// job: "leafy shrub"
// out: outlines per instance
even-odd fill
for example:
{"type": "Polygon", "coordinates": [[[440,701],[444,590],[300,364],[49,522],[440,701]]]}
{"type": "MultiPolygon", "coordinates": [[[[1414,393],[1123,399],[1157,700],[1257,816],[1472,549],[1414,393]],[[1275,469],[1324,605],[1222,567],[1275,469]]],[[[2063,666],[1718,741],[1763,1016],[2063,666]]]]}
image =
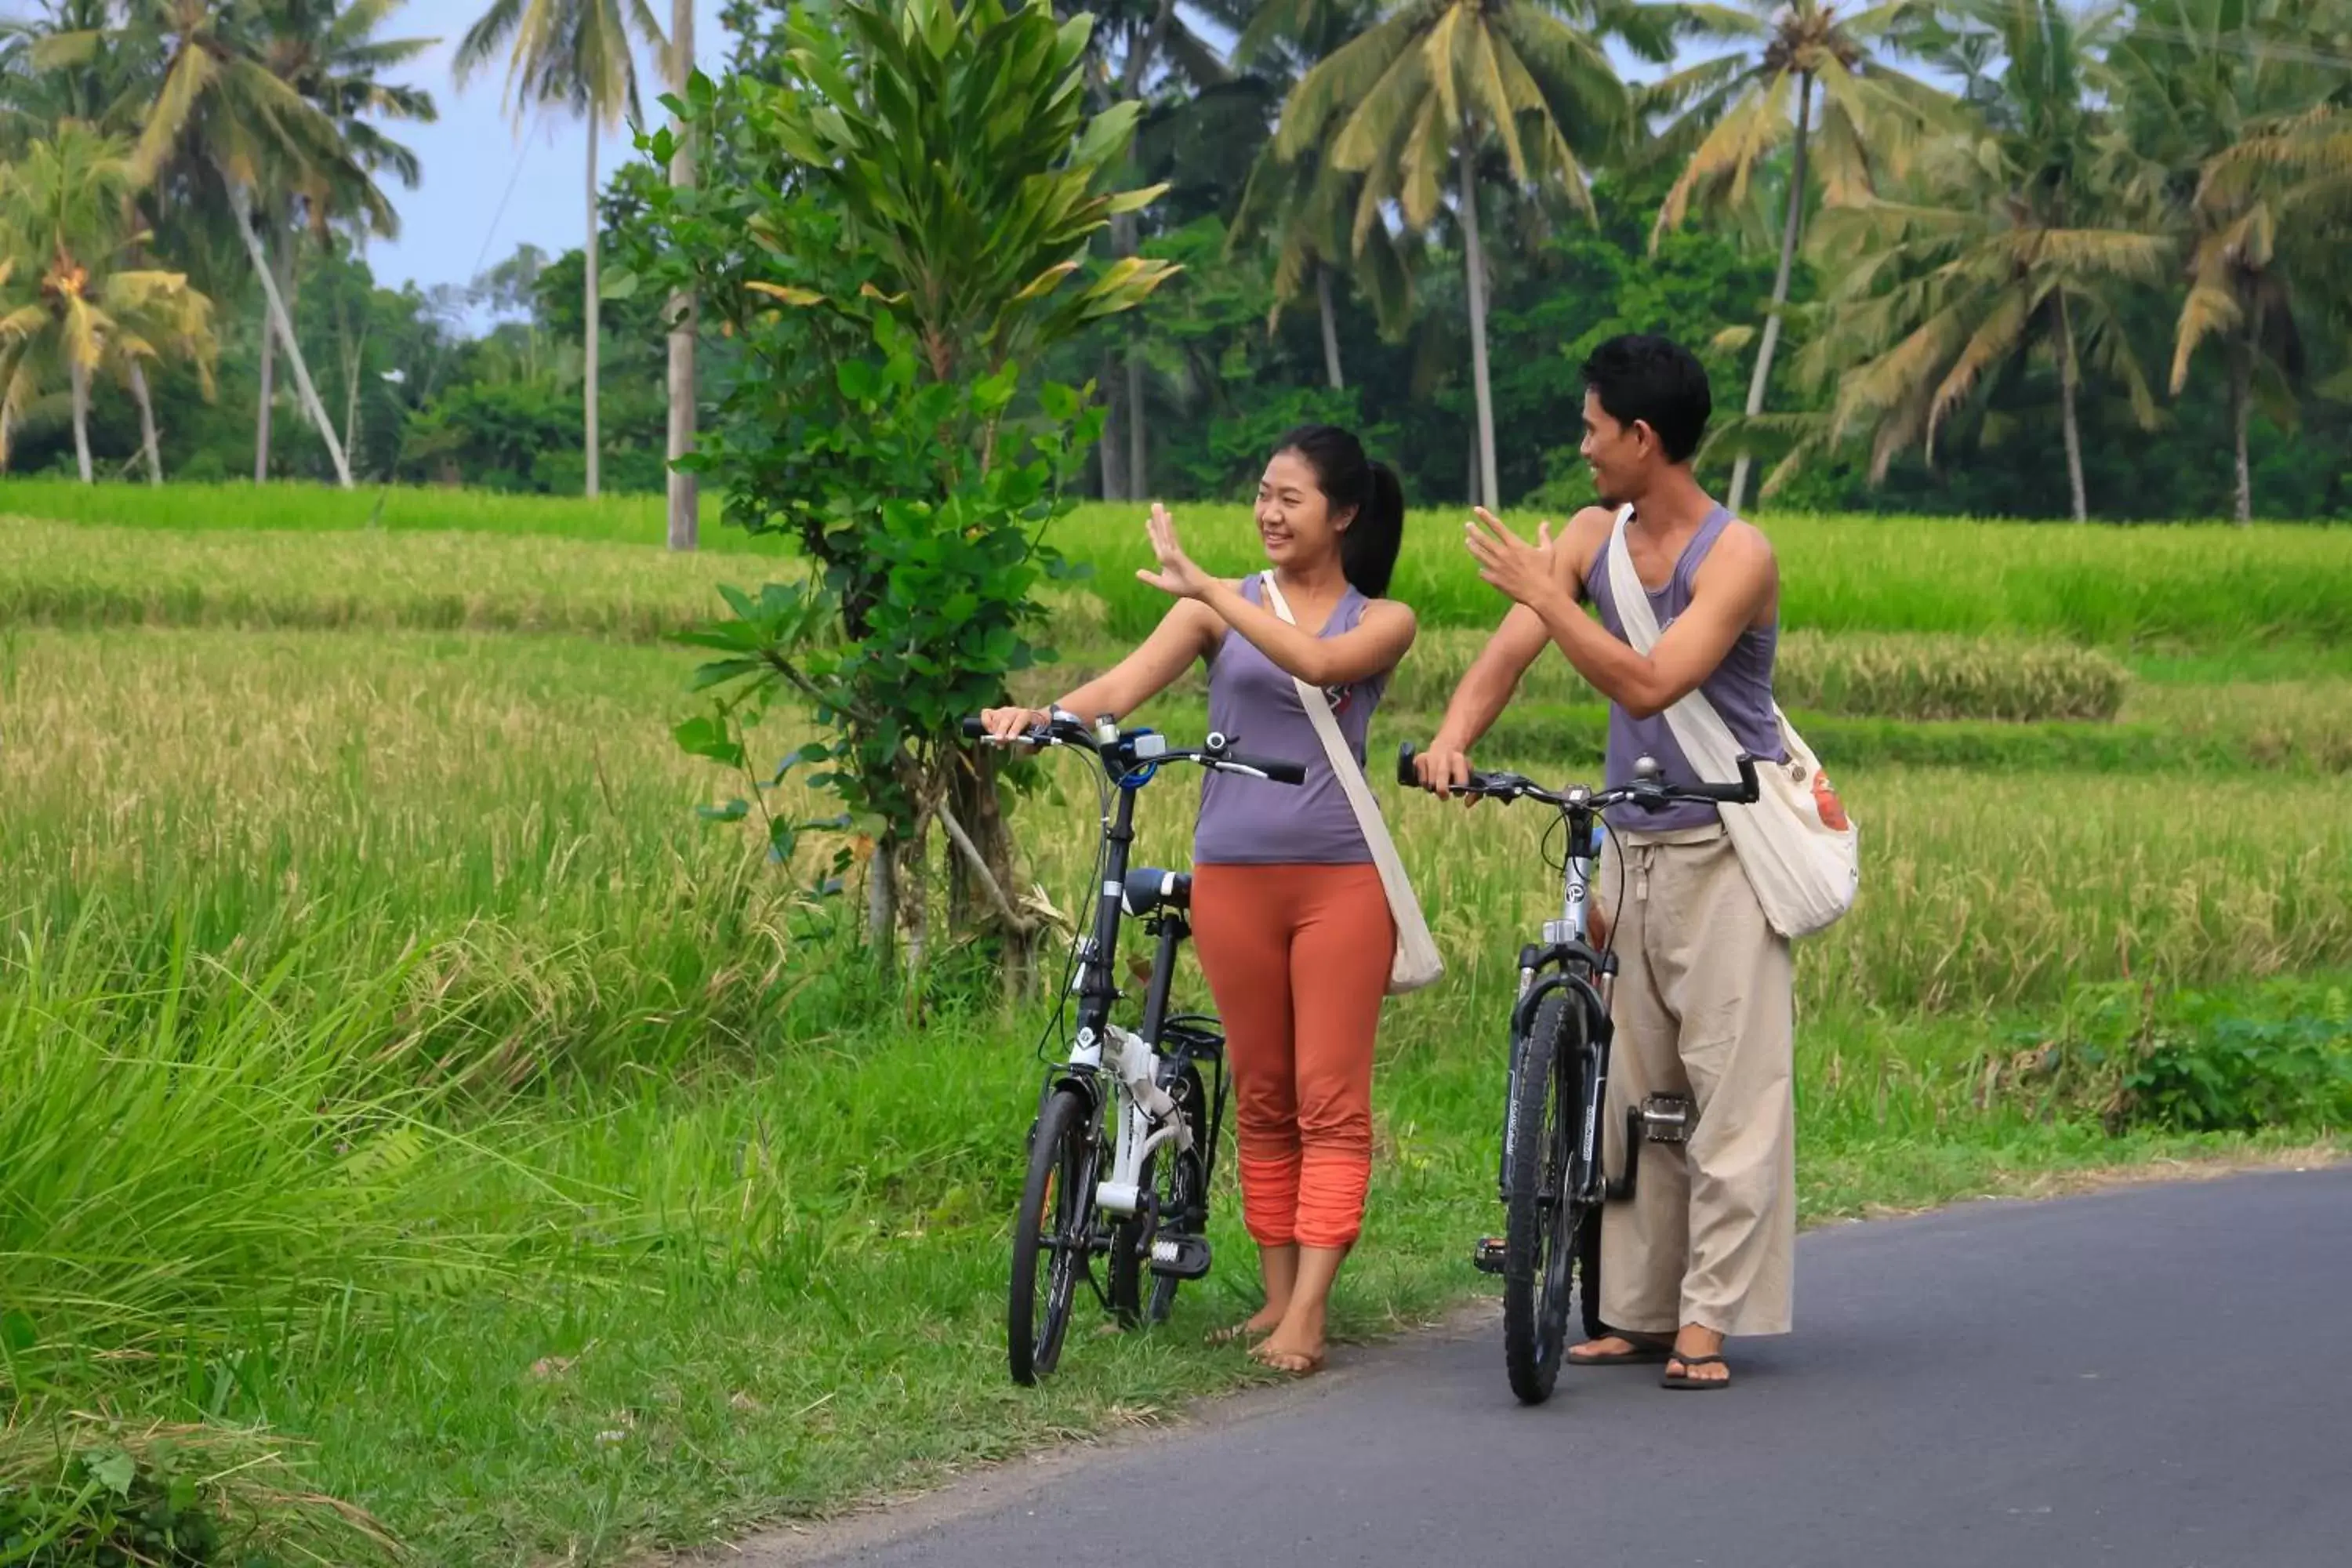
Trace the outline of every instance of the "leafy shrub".
{"type": "Polygon", "coordinates": [[[0,1426],[0,1562],[28,1568],[268,1568],[307,1562],[355,1565],[390,1560],[393,1543],[367,1515],[340,1501],[281,1485],[292,1479],[284,1453],[251,1435],[218,1429],[154,1426],[135,1433],[96,1420],[78,1419],[63,1426],[0,1426]]]}
{"type": "Polygon", "coordinates": [[[2003,1085],[2046,1114],[2094,1114],[2115,1131],[2144,1126],[2189,1132],[2243,1132],[2272,1129],[2319,1130],[2352,1124],[2352,995],[2340,987],[2275,985],[2265,992],[2266,1005],[2252,1014],[2237,996],[2185,991],[2168,995],[2127,984],[2084,992],[2055,1039],[2034,1042],[1984,1071],[1987,1086],[2003,1085]]]}

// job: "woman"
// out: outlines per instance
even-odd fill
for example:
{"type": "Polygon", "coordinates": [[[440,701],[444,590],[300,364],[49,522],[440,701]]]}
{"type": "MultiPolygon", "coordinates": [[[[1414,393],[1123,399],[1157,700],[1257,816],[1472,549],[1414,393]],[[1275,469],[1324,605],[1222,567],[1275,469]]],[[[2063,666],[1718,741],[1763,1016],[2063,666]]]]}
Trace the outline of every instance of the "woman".
{"type": "MultiPolygon", "coordinates": [[[[1196,952],[1227,1030],[1245,1226],[1260,1248],[1265,1307],[1219,1339],[1260,1338],[1253,1352],[1271,1367],[1303,1375],[1323,1364],[1328,1292],[1360,1227],[1371,1160],[1370,1082],[1375,1033],[1397,938],[1378,869],[1293,679],[1320,690],[1360,767],[1371,713],[1417,628],[1408,607],[1384,598],[1401,543],[1403,507],[1397,478],[1387,466],[1369,461],[1355,436],[1329,426],[1307,426],[1286,435],[1261,478],[1255,520],[1293,626],[1270,607],[1259,575],[1236,584],[1214,579],[1184,556],[1168,512],[1155,505],[1147,529],[1159,565],[1137,575],[1179,599],[1151,636],[1117,668],[1062,697],[1056,707],[1082,717],[1125,716],[1173,682],[1198,658],[1209,661],[1209,726],[1259,753],[1303,763],[1303,787],[1213,773],[1205,778],[1195,835],[1192,904],[1196,952]]],[[[1032,709],[999,709],[984,716],[990,733],[1008,740],[1045,717],[1032,709]]]]}

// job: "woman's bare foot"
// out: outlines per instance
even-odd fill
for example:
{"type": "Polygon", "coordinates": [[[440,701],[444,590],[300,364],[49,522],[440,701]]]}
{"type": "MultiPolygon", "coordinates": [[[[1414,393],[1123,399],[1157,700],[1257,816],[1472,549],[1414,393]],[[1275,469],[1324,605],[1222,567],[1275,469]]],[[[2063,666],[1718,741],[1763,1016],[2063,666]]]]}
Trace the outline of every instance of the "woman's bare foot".
{"type": "Polygon", "coordinates": [[[1265,1339],[1250,1351],[1255,1359],[1273,1369],[1296,1375],[1308,1375],[1321,1369],[1326,1352],[1324,1313],[1319,1306],[1309,1308],[1301,1304],[1265,1339]]]}
{"type": "Polygon", "coordinates": [[[1225,1344],[1246,1339],[1256,1339],[1270,1333],[1279,1326],[1286,1310],[1286,1304],[1269,1304],[1241,1322],[1229,1324],[1213,1331],[1208,1335],[1208,1342],[1213,1345],[1225,1344]]]}

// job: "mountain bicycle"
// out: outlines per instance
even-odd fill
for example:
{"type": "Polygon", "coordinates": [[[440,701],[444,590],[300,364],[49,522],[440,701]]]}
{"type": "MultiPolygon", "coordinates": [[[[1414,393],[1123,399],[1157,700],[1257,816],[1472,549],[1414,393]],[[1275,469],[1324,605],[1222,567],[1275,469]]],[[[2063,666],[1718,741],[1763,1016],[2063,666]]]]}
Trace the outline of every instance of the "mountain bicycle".
{"type": "MultiPolygon", "coordinates": [[[[1561,1362],[1575,1276],[1582,1277],[1586,1329],[1598,1336],[1598,1216],[1601,1203],[1633,1197],[1642,1142],[1686,1143],[1695,1110],[1686,1097],[1654,1094],[1627,1108],[1623,1173],[1612,1179],[1602,1169],[1601,1110],[1606,1099],[1613,1037],[1609,1006],[1619,963],[1614,952],[1591,946],[1588,893],[1600,849],[1601,813],[1620,805],[1651,812],[1677,803],[1750,804],[1759,797],[1754,761],[1743,755],[1738,784],[1666,785],[1654,759],[1641,757],[1632,784],[1597,790],[1580,784],[1550,791],[1517,773],[1473,772],[1453,793],[1503,801],[1533,800],[1555,808],[1567,833],[1561,862],[1563,911],[1519,952],[1517,994],[1511,1016],[1509,1075],[1497,1183],[1506,1218],[1504,1236],[1481,1237],[1473,1255],[1475,1267],[1504,1280],[1505,1361],[1510,1386],[1520,1402],[1534,1405],[1549,1397],[1561,1362]]],[[[1419,787],[1412,745],[1400,750],[1399,782],[1419,787]]]]}
{"type": "MultiPolygon", "coordinates": [[[[1060,711],[1012,743],[1086,750],[1097,762],[1102,795],[1101,837],[1091,888],[1092,913],[1072,942],[1068,972],[1047,1039],[1059,1033],[1075,997],[1076,1016],[1065,1057],[1048,1061],[1029,1139],[1028,1166],[1013,1239],[1007,1322],[1008,1361],[1014,1382],[1028,1386],[1056,1366],[1081,1278],[1122,1328],[1166,1321],[1181,1282],[1203,1277],[1213,1264],[1206,1229],[1210,1185],[1228,1093],[1222,1026],[1212,1015],[1171,1012],[1171,990],[1181,944],[1189,937],[1190,875],[1154,868],[1129,868],[1136,796],[1163,766],[1179,763],[1297,786],[1306,779],[1302,764],[1238,753],[1228,737],[1213,733],[1201,748],[1177,749],[1150,729],[1122,731],[1108,715],[1088,725],[1060,711]],[[1111,1019],[1123,999],[1116,963],[1123,915],[1141,921],[1155,944],[1138,1029],[1129,1030],[1111,1019]]],[[[963,724],[967,737],[985,739],[976,718],[963,724]]]]}

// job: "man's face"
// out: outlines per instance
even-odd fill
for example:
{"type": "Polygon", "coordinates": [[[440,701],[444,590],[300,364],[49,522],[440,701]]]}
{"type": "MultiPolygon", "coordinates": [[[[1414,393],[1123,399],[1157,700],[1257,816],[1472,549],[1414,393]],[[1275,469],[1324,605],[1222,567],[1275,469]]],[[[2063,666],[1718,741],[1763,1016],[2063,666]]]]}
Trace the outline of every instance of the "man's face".
{"type": "Polygon", "coordinates": [[[1584,432],[1579,450],[1591,470],[1601,503],[1613,507],[1638,500],[1648,486],[1646,482],[1658,450],[1654,436],[1644,424],[1623,425],[1603,408],[1596,393],[1586,391],[1583,413],[1584,432]]]}

